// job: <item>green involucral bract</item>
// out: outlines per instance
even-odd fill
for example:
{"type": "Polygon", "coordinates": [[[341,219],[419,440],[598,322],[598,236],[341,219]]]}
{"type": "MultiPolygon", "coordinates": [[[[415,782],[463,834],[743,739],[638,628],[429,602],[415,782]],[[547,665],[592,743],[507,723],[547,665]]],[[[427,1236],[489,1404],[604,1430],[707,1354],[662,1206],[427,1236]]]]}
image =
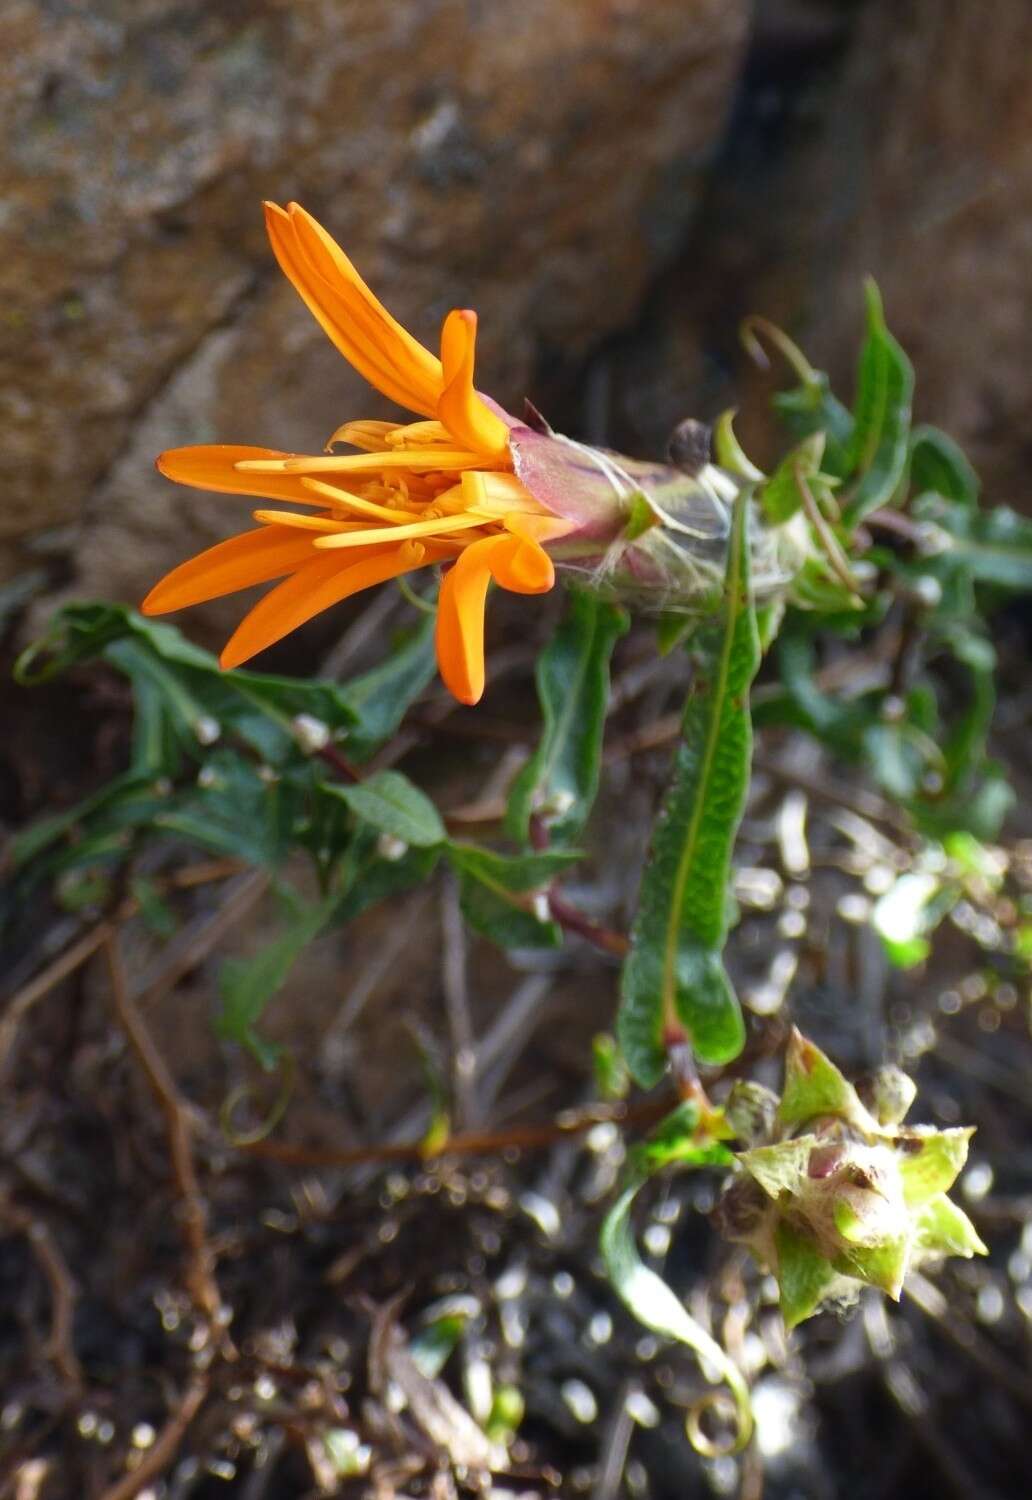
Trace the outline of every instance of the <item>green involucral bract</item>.
{"type": "Polygon", "coordinates": [[[903,1126],[898,1122],[915,1093],[909,1080],[892,1068],[870,1090],[878,1117],[868,1111],[854,1088],[821,1050],[794,1031],[787,1054],[785,1086],[780,1105],[762,1141],[737,1154],[738,1170],[726,1186],[716,1217],[726,1237],[747,1246],[778,1279],[784,1323],[790,1329],[830,1301],[851,1301],[865,1283],[899,1299],[907,1272],[932,1256],[985,1254],[985,1248],[967,1216],[945,1196],[965,1164],[972,1130],[903,1126]]]}

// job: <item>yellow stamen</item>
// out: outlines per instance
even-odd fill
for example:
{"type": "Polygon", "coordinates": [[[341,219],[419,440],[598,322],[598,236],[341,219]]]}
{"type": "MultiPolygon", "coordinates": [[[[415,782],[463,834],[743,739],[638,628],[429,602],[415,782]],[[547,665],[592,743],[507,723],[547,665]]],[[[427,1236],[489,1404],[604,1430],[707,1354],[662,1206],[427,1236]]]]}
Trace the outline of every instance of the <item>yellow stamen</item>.
{"type": "Polygon", "coordinates": [[[321,481],[304,477],[301,482],[305,489],[313,492],[333,503],[357,513],[394,524],[411,521],[413,512],[405,510],[386,507],[334,487],[321,481]]]}
{"type": "Polygon", "coordinates": [[[384,528],[372,529],[340,535],[319,537],[313,545],[319,549],[368,545],[370,542],[435,535],[455,531],[476,529],[481,523],[480,518],[466,514],[457,516],[437,517],[395,527],[385,532],[384,528]]]}
{"type": "Polygon", "coordinates": [[[264,524],[273,524],[332,534],[365,528],[363,522],[350,522],[329,517],[293,512],[263,509],[257,509],[251,513],[254,519],[264,524]]]}
{"type": "Polygon", "coordinates": [[[375,473],[384,468],[395,467],[429,471],[442,470],[458,470],[484,464],[483,456],[467,450],[397,450],[377,453],[320,457],[292,455],[284,459],[245,461],[236,466],[240,471],[271,474],[344,473],[375,473]]]}

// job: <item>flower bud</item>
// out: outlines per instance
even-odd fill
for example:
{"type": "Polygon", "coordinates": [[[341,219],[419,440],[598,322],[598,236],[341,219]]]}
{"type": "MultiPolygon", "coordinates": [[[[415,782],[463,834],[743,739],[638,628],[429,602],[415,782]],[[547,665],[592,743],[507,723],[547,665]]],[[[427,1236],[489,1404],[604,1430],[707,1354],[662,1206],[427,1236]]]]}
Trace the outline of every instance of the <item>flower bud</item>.
{"type": "MultiPolygon", "coordinates": [[[[711,612],[721,597],[731,510],[742,481],[708,461],[685,468],[639,460],[518,425],[510,429],[509,444],[516,474],[531,495],[555,516],[574,523],[576,529],[547,547],[558,567],[588,574],[593,586],[643,611],[711,612]]],[[[767,527],[757,510],[751,528],[753,592],[760,601],[775,596],[785,588],[801,564],[800,535],[790,527],[767,527]]]]}

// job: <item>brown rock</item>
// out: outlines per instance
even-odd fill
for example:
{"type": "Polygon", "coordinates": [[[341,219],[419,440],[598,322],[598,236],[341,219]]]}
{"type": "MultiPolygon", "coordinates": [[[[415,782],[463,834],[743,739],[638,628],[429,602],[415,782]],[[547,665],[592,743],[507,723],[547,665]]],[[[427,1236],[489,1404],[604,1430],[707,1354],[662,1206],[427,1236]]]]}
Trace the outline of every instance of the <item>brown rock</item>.
{"type": "Polygon", "coordinates": [[[538,0],[470,6],[465,0],[310,0],[302,6],[281,0],[110,0],[105,6],[54,9],[40,0],[10,0],[0,70],[7,160],[0,162],[3,418],[1,544],[71,524],[49,544],[76,549],[76,592],[137,599],[163,567],[240,523],[240,504],[185,496],[151,474],[151,458],[165,445],[218,438],[311,448],[346,416],[380,414],[383,406],[344,365],[278,273],[261,231],[260,198],[299,199],[328,224],[396,315],[431,342],[449,305],[476,304],[482,315],[482,386],[514,402],[543,349],[577,352],[630,317],[647,279],[670,252],[695,205],[708,151],[719,136],[747,27],[747,0],[538,0]]]}

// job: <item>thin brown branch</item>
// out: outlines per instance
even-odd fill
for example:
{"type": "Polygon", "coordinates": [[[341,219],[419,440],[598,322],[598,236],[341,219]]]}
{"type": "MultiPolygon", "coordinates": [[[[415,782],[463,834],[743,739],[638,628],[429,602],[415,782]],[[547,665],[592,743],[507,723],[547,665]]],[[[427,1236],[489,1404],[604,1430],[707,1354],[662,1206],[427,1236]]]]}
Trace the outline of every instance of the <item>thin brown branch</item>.
{"type": "Polygon", "coordinates": [[[578,935],[602,951],[617,957],[624,957],[630,952],[630,940],[626,935],[597,923],[566,901],[559,891],[553,889],[548,894],[549,911],[552,917],[564,931],[578,935]]]}
{"type": "MultiPolygon", "coordinates": [[[[0,1020],[0,1083],[3,1076],[21,1022],[26,1014],[60,983],[71,975],[102,947],[119,924],[137,914],[139,903],[129,896],[112,916],[100,922],[67,948],[11,997],[0,1020]]],[[[228,878],[244,869],[236,858],[205,861],[185,867],[155,882],[157,889],[188,889],[228,878]]]]}
{"type": "Polygon", "coordinates": [[[213,1335],[222,1340],[222,1304],[214,1274],[214,1257],[207,1235],[207,1217],[194,1162],[188,1111],[131,995],[118,934],[113,931],[105,942],[104,949],[116,1015],[164,1118],[173,1180],[180,1200],[180,1224],[186,1255],[185,1282],[192,1302],[205,1319],[213,1335]]]}
{"type": "Polygon", "coordinates": [[[349,1148],[309,1147],[267,1140],[247,1144],[239,1149],[250,1155],[291,1165],[313,1167],[340,1167],[435,1160],[445,1156],[498,1154],[510,1149],[529,1150],[546,1148],[561,1140],[585,1133],[599,1123],[614,1122],[626,1128],[643,1127],[653,1124],[672,1108],[670,1097],[644,1101],[633,1108],[623,1103],[601,1103],[565,1112],[554,1120],[540,1125],[516,1126],[506,1130],[465,1132],[453,1135],[428,1155],[425,1139],[349,1148]]]}
{"type": "Polygon", "coordinates": [[[208,1393],[210,1379],[205,1373],[194,1376],[181,1401],[144,1457],[134,1470],[105,1491],[99,1500],[132,1500],[153,1480],[157,1479],[174,1460],[183,1437],[198,1413],[208,1393]]]}
{"type": "Polygon", "coordinates": [[[1,1081],[21,1022],[30,1009],[49,994],[57,984],[72,974],[104,944],[115,929],[112,921],[103,921],[66,949],[42,971],[13,996],[7,1005],[0,1023],[0,1077],[1,1081]]]}
{"type": "Polygon", "coordinates": [[[847,558],[815,499],[801,464],[795,464],[793,473],[804,510],[821,544],[832,571],[858,604],[864,603],[858,583],[851,570],[847,558]]]}
{"type": "Polygon", "coordinates": [[[25,1235],[47,1281],[51,1299],[51,1322],[45,1353],[65,1383],[76,1390],[82,1387],[82,1370],[74,1349],[73,1330],[77,1290],[75,1282],[48,1227],[44,1223],[16,1205],[6,1204],[5,1211],[10,1222],[25,1235]]]}

